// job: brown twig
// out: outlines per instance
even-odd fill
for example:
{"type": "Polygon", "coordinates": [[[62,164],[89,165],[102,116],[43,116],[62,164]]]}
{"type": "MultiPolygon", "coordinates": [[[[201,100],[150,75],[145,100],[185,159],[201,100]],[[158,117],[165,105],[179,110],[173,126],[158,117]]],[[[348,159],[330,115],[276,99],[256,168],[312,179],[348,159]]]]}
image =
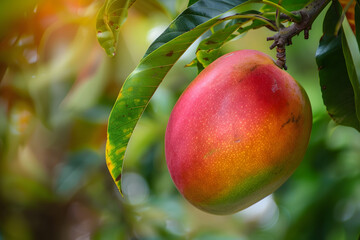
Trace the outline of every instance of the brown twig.
{"type": "MultiPolygon", "coordinates": [[[[314,0],[302,9],[298,11],[292,12],[295,14],[300,14],[301,18],[301,22],[294,22],[290,27],[284,27],[280,28],[278,32],[273,36],[267,38],[268,41],[272,40],[274,41],[270,48],[271,49],[276,47],[277,51],[277,57],[276,64],[281,68],[287,69],[286,62],[286,58],[285,47],[292,44],[292,37],[304,31],[304,38],[307,39],[309,38],[309,31],[313,22],[329,2],[331,0],[314,0]]],[[[292,21],[291,19],[288,20],[292,21]]]]}

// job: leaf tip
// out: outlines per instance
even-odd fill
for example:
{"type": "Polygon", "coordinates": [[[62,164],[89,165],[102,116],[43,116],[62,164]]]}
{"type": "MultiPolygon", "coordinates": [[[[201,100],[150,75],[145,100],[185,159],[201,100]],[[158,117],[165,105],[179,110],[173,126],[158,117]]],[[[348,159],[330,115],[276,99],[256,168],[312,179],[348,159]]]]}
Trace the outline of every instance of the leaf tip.
{"type": "Polygon", "coordinates": [[[114,181],[117,187],[119,192],[121,195],[121,197],[125,197],[124,196],[121,186],[122,174],[120,173],[114,180],[116,181],[114,181]]]}
{"type": "Polygon", "coordinates": [[[109,57],[114,57],[116,54],[116,48],[115,47],[111,47],[107,49],[106,48],[106,52],[109,57]]]}

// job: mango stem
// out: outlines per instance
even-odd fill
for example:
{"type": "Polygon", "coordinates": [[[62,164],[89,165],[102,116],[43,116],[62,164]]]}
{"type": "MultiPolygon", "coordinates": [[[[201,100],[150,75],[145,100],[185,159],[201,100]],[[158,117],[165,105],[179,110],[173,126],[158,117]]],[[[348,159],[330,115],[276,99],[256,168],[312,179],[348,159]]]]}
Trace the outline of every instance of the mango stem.
{"type": "MultiPolygon", "coordinates": [[[[307,39],[309,38],[309,31],[313,22],[325,7],[331,0],[314,0],[302,9],[298,11],[293,12],[293,14],[301,16],[301,22],[296,22],[288,27],[283,27],[279,29],[277,33],[273,36],[267,38],[268,41],[273,39],[274,43],[269,48],[272,49],[276,47],[277,53],[277,58],[276,62],[277,66],[286,70],[287,69],[286,65],[286,61],[285,46],[292,44],[292,37],[304,31],[304,38],[307,39]]],[[[268,0],[261,0],[266,1],[268,0]]]]}

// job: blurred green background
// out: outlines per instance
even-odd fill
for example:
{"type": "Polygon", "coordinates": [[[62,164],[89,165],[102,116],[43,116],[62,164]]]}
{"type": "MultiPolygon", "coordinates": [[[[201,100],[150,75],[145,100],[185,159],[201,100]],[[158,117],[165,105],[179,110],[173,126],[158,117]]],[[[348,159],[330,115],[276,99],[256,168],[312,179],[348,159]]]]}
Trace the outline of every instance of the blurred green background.
{"type": "MultiPolygon", "coordinates": [[[[164,155],[164,134],[168,118],[177,98],[196,75],[196,69],[183,67],[193,59],[195,47],[191,47],[169,73],[157,91],[139,122],[132,137],[126,154],[123,176],[123,189],[125,197],[121,197],[107,170],[104,155],[106,136],[107,118],[123,82],[136,66],[150,44],[187,5],[187,1],[175,0],[139,0],[130,8],[128,19],[121,29],[116,58],[109,58],[97,42],[95,26],[96,13],[103,2],[95,0],[25,0],[19,1],[1,0],[0,5],[0,239],[150,239],[242,240],[259,239],[326,239],[331,240],[358,239],[360,231],[360,134],[352,128],[335,126],[328,116],[322,102],[314,54],[321,34],[322,15],[315,23],[310,34],[310,39],[305,41],[302,36],[294,37],[292,46],[287,48],[288,72],[303,85],[308,93],[313,107],[314,123],[309,147],[303,162],[292,177],[275,193],[242,212],[226,216],[216,216],[199,211],[184,200],[174,187],[167,170],[164,155]]],[[[274,34],[267,29],[261,29],[250,32],[242,38],[226,45],[223,49],[224,53],[240,49],[256,49],[275,57],[275,50],[270,52],[266,38],[274,34]]]]}

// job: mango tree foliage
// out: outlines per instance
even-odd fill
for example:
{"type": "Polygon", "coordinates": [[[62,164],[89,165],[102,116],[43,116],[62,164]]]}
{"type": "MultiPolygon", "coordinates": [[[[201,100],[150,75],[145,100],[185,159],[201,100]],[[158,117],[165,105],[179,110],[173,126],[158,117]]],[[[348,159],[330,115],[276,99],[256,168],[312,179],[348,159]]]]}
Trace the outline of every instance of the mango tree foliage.
{"type": "Polygon", "coordinates": [[[320,41],[320,43],[316,54],[316,58],[319,70],[320,83],[323,99],[329,115],[336,123],[347,126],[353,127],[360,131],[360,108],[359,95],[360,91],[359,86],[359,76],[357,73],[360,69],[358,68],[357,70],[351,55],[354,55],[357,59],[359,56],[359,51],[357,47],[350,52],[348,43],[348,39],[354,36],[347,36],[341,27],[337,33],[335,30],[341,16],[341,8],[339,4],[334,2],[329,9],[324,20],[323,30],[324,34],[320,41]]]}
{"type": "MultiPolygon", "coordinates": [[[[121,177],[125,153],[129,140],[138,121],[148,104],[152,96],[168,72],[187,49],[199,38],[205,36],[197,47],[196,58],[187,66],[197,66],[199,72],[222,54],[222,46],[227,42],[235,38],[240,37],[249,30],[265,27],[276,31],[292,24],[290,20],[292,15],[291,10],[295,15],[311,1],[304,0],[298,1],[284,1],[283,6],[277,5],[278,1],[256,0],[200,0],[196,1],[189,1],[188,6],[150,46],[139,64],[127,78],[122,87],[109,117],[106,151],[106,159],[109,170],[121,193],[121,177]]],[[[358,48],[354,49],[354,45],[347,42],[348,36],[344,35],[342,28],[336,34],[332,31],[333,25],[341,26],[341,19],[338,13],[334,14],[334,6],[332,6],[327,14],[327,18],[324,22],[324,36],[321,40],[316,58],[319,66],[319,75],[323,93],[324,103],[336,123],[353,127],[359,130],[359,107],[357,101],[360,92],[358,68],[356,64],[358,57],[358,48]],[[339,82],[339,73],[346,77],[339,82]]],[[[134,1],[123,1],[123,8],[119,8],[119,5],[107,5],[108,9],[103,7],[99,14],[101,17],[101,11],[116,12],[123,11],[121,15],[126,16],[127,7],[134,1]]],[[[113,54],[116,38],[102,38],[102,44],[109,53],[113,54]]],[[[117,29],[112,29],[109,24],[98,23],[104,28],[109,35],[116,33],[117,29]]],[[[358,13],[355,17],[355,22],[359,23],[358,13]]],[[[359,8],[358,1],[355,9],[359,8]]],[[[122,22],[124,18],[117,18],[122,22]]],[[[360,24],[356,24],[357,29],[360,24]]]]}

